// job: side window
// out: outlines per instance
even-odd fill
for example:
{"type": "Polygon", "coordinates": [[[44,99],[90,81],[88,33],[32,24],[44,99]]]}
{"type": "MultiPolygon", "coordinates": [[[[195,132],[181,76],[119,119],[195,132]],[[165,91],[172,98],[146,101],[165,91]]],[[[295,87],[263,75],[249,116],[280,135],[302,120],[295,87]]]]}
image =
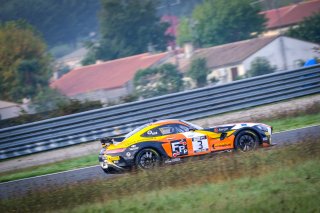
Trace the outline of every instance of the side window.
{"type": "Polygon", "coordinates": [[[154,128],[150,130],[149,130],[142,135],[144,137],[153,137],[162,135],[158,128],[154,128]]]}
{"type": "Polygon", "coordinates": [[[179,124],[176,125],[176,126],[179,132],[183,133],[184,132],[188,132],[189,131],[189,127],[179,124]]]}
{"type": "Polygon", "coordinates": [[[189,131],[189,127],[179,124],[168,124],[166,125],[165,125],[151,129],[152,130],[149,130],[142,135],[142,137],[152,137],[164,135],[175,134],[179,133],[188,132],[189,131]]]}
{"type": "Polygon", "coordinates": [[[176,129],[175,125],[172,125],[168,124],[170,125],[165,125],[158,127],[160,131],[163,135],[166,135],[178,133],[177,129],[176,129]]]}

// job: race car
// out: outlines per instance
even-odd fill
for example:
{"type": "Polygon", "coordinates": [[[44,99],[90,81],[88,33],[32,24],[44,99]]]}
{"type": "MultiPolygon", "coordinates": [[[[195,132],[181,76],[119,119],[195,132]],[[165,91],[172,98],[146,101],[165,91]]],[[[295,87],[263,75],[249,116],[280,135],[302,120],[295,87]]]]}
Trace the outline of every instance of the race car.
{"type": "Polygon", "coordinates": [[[106,138],[101,139],[102,148],[99,155],[99,161],[102,169],[107,173],[111,173],[134,167],[142,169],[149,169],[154,167],[163,163],[169,163],[178,161],[183,158],[208,154],[214,152],[222,151],[239,150],[244,152],[253,150],[259,146],[271,146],[271,141],[272,127],[261,123],[247,123],[229,124],[207,128],[203,128],[199,126],[183,120],[162,120],[148,123],[137,128],[122,137],[106,138]]]}

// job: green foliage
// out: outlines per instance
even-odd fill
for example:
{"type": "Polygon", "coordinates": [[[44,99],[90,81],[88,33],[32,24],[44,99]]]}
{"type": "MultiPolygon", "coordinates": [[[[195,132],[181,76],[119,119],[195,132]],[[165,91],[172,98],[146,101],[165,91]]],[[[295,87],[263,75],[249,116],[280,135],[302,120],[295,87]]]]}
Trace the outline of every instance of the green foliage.
{"type": "Polygon", "coordinates": [[[202,87],[207,85],[207,77],[209,70],[207,67],[205,58],[197,58],[192,60],[190,69],[187,71],[187,75],[195,81],[197,87],[202,87]]]}
{"type": "Polygon", "coordinates": [[[100,19],[101,23],[101,39],[98,46],[91,45],[90,52],[87,59],[83,62],[86,64],[91,63],[96,60],[106,60],[120,58],[145,52],[148,50],[148,46],[151,45],[157,50],[165,50],[168,42],[171,37],[164,34],[169,24],[167,23],[161,23],[159,18],[156,15],[156,11],[157,1],[151,0],[120,1],[118,0],[102,0],[102,6],[103,8],[100,19]]]}
{"type": "Polygon", "coordinates": [[[197,37],[196,42],[201,46],[209,46],[223,44],[237,41],[251,38],[258,34],[264,30],[264,24],[266,20],[263,16],[259,14],[260,9],[250,4],[251,0],[235,0],[231,1],[219,0],[208,0],[196,7],[193,13],[193,18],[196,23],[195,28],[195,32],[197,32],[197,37]]]}
{"type": "Polygon", "coordinates": [[[170,10],[170,13],[178,17],[189,16],[192,12],[195,7],[199,4],[203,2],[203,0],[160,0],[161,3],[157,9],[158,10],[157,12],[160,16],[167,15],[170,10]]]}
{"type": "Polygon", "coordinates": [[[119,104],[123,103],[127,103],[136,101],[138,98],[136,94],[128,94],[128,95],[120,97],[120,99],[119,104]]]}
{"type": "Polygon", "coordinates": [[[33,98],[41,88],[47,86],[49,78],[51,74],[50,65],[50,58],[46,51],[46,45],[35,30],[29,25],[22,21],[15,22],[8,22],[0,25],[0,91],[1,89],[0,99],[18,102],[20,102],[22,98],[26,97],[33,98]]]}
{"type": "Polygon", "coordinates": [[[37,112],[44,112],[51,111],[57,109],[60,105],[64,105],[68,104],[70,100],[69,101],[68,97],[62,95],[56,90],[47,87],[45,88],[44,88],[40,91],[38,93],[32,100],[31,108],[32,108],[37,112]]]}
{"type": "Polygon", "coordinates": [[[319,12],[310,17],[305,18],[303,22],[302,22],[296,27],[292,27],[288,30],[286,34],[289,36],[300,39],[316,43],[320,43],[320,12],[319,12]]]}
{"type": "Polygon", "coordinates": [[[183,18],[181,18],[179,23],[177,37],[177,43],[181,46],[186,43],[194,41],[193,40],[193,36],[192,27],[190,21],[191,23],[191,20],[185,17],[183,18]]]}
{"type": "Polygon", "coordinates": [[[0,0],[0,19],[2,22],[22,19],[25,20],[32,25],[43,34],[44,38],[49,45],[50,46],[56,45],[62,43],[76,42],[81,37],[88,36],[89,32],[97,31],[98,26],[97,13],[100,7],[100,1],[96,0],[92,1],[93,0],[44,0],[0,0]]]}
{"type": "Polygon", "coordinates": [[[253,4],[255,4],[255,2],[259,3],[263,9],[264,10],[269,10],[274,8],[278,8],[290,5],[299,3],[300,2],[305,1],[303,0],[280,0],[282,1],[276,0],[264,0],[262,1],[253,1],[253,4]]]}
{"type": "Polygon", "coordinates": [[[165,64],[161,66],[154,68],[148,68],[143,70],[139,70],[136,74],[134,78],[134,84],[137,95],[144,98],[148,98],[175,92],[181,91],[183,88],[182,74],[177,70],[177,67],[171,64],[165,64]]]}
{"type": "Polygon", "coordinates": [[[252,77],[266,74],[273,73],[276,69],[276,67],[272,67],[267,59],[263,57],[258,57],[252,61],[251,64],[250,70],[248,70],[247,75],[247,77],[252,77]]]}

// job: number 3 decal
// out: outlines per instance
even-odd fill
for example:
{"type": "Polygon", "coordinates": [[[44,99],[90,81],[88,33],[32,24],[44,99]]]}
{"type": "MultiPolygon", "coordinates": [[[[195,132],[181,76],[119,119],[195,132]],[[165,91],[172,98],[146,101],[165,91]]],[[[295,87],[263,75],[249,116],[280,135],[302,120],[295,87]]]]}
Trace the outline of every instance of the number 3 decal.
{"type": "Polygon", "coordinates": [[[207,152],[208,150],[208,141],[206,137],[207,136],[200,136],[192,138],[192,144],[194,153],[207,152]]]}

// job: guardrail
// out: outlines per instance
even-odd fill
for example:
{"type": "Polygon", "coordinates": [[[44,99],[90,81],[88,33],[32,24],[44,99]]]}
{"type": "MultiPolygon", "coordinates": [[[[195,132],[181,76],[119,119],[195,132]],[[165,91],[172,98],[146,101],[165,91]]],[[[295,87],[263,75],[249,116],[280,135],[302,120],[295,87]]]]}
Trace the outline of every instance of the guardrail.
{"type": "Polygon", "coordinates": [[[90,142],[102,137],[120,135],[128,132],[137,126],[147,122],[153,119],[165,119],[174,118],[188,120],[192,120],[218,114],[279,101],[303,96],[313,94],[320,93],[320,65],[311,67],[276,73],[237,81],[223,85],[201,88],[162,96],[125,104],[54,118],[12,127],[0,129],[0,159],[5,159],[58,148],[86,142],[90,142]]]}

